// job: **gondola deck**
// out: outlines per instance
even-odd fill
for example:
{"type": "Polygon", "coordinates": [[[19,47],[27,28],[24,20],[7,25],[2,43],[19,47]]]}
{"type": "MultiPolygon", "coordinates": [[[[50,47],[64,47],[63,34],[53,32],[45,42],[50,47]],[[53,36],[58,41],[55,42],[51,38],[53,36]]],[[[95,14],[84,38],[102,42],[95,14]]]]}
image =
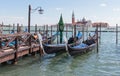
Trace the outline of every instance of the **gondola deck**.
{"type": "Polygon", "coordinates": [[[88,52],[93,50],[96,46],[96,43],[92,44],[88,46],[81,48],[82,47],[78,48],[76,46],[76,48],[72,46],[74,45],[68,45],[68,51],[71,56],[77,55],[80,54],[80,55],[88,52]]]}

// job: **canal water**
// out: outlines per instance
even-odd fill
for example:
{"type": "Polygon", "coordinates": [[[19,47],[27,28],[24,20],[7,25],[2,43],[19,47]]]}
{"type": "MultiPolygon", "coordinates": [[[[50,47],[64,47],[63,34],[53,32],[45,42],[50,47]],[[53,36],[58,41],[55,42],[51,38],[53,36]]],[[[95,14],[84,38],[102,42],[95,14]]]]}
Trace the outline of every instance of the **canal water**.
{"type": "MultiPolygon", "coordinates": [[[[68,56],[67,53],[62,54],[57,56],[46,56],[42,58],[41,59],[39,55],[34,56],[30,56],[22,58],[19,59],[18,64],[14,65],[8,64],[4,65],[0,65],[0,76],[120,76],[120,47],[119,43],[116,47],[115,40],[115,36],[116,34],[112,32],[102,32],[101,35],[101,42],[99,46],[99,51],[97,54],[96,50],[93,50],[93,51],[86,54],[80,56],[72,57],[68,56]]],[[[119,42],[120,44],[120,39],[119,42]]],[[[120,35],[119,36],[120,38],[120,35]]]]}

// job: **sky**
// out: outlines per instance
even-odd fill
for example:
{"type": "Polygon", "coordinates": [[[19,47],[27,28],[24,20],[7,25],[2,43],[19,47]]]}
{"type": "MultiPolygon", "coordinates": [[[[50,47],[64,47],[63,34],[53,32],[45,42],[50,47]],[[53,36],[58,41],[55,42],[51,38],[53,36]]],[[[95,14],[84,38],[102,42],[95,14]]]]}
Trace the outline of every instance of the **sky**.
{"type": "Polygon", "coordinates": [[[43,11],[44,10],[43,14],[39,14],[37,10],[35,12],[31,12],[31,25],[36,25],[34,24],[43,25],[49,24],[47,25],[57,24],[59,20],[61,14],[62,14],[64,22],[65,23],[71,23],[72,13],[73,10],[75,15],[75,20],[81,20],[84,16],[87,19],[92,21],[93,22],[105,22],[109,23],[110,26],[115,26],[116,24],[120,25],[120,0],[0,0],[0,25],[3,21],[4,24],[15,24],[20,23],[18,24],[28,25],[28,6],[31,5],[31,8],[34,9],[38,7],[42,7],[43,11]]]}

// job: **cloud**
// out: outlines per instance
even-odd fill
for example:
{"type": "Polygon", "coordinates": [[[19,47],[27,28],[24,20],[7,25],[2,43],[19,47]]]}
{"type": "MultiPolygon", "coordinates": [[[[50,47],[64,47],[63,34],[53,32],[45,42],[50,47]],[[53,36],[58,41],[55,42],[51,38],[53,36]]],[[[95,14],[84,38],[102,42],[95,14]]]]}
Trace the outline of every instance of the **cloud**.
{"type": "Polygon", "coordinates": [[[25,17],[21,17],[13,16],[1,16],[0,18],[11,19],[18,19],[23,20],[24,18],[25,17]]]}
{"type": "Polygon", "coordinates": [[[113,8],[114,13],[115,12],[119,12],[120,10],[120,8],[113,8]]]}
{"type": "Polygon", "coordinates": [[[108,5],[104,3],[101,3],[100,6],[102,7],[106,7],[108,5]]]}
{"type": "Polygon", "coordinates": [[[25,20],[26,21],[24,17],[12,16],[0,16],[0,21],[5,22],[3,23],[7,24],[20,23],[25,24],[25,20]]]}
{"type": "Polygon", "coordinates": [[[59,11],[63,10],[63,8],[56,8],[57,11],[59,11]]]}

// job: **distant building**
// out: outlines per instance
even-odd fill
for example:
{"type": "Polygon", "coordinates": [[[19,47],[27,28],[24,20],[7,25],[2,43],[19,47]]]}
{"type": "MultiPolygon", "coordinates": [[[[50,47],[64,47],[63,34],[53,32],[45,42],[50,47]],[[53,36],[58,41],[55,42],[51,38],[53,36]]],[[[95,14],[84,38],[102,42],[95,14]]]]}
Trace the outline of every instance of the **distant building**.
{"type": "MultiPolygon", "coordinates": [[[[71,23],[63,23],[65,24],[65,28],[66,26],[71,27],[75,25],[78,27],[86,26],[85,27],[87,26],[90,27],[92,26],[92,21],[91,20],[87,20],[84,18],[81,20],[79,20],[75,21],[75,19],[74,10],[72,13],[72,19],[71,23]]],[[[52,26],[57,27],[58,24],[54,24],[56,25],[52,25],[52,26]]],[[[64,20],[63,19],[63,21],[64,21],[64,20]]]]}
{"type": "Polygon", "coordinates": [[[92,27],[97,27],[95,26],[102,27],[108,27],[110,25],[108,23],[102,22],[94,22],[96,23],[92,23],[92,27]]]}
{"type": "MultiPolygon", "coordinates": [[[[84,26],[86,26],[91,27],[92,25],[92,24],[91,20],[87,20],[84,18],[81,20],[77,20],[75,23],[75,16],[73,11],[72,14],[72,25],[75,25],[79,27],[84,26]]],[[[69,25],[70,25],[70,24],[69,23],[69,25]]]]}
{"type": "Polygon", "coordinates": [[[82,26],[87,27],[91,27],[92,25],[92,21],[91,20],[87,20],[84,18],[81,20],[76,22],[76,25],[80,27],[82,26]]]}

